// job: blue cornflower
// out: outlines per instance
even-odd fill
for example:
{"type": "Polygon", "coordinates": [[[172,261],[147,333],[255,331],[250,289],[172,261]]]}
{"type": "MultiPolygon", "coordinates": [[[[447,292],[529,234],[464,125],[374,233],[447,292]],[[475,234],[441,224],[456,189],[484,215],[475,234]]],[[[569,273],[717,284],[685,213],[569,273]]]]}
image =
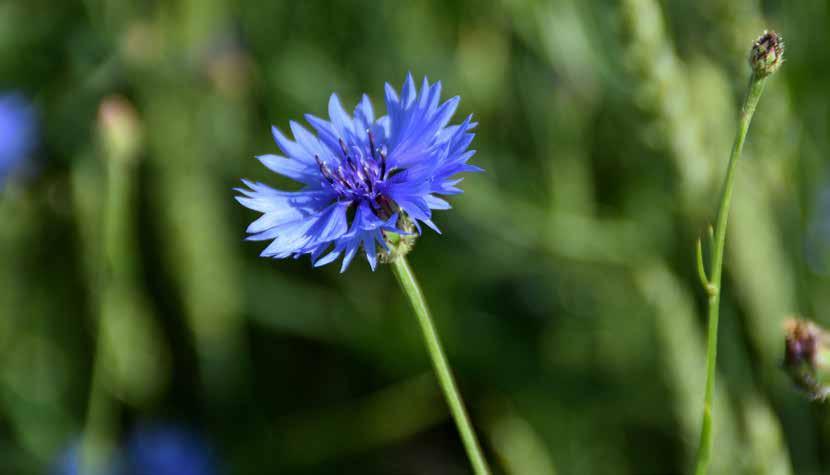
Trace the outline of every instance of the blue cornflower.
{"type": "Polygon", "coordinates": [[[817,274],[824,275],[830,273],[830,186],[825,185],[818,191],[815,201],[815,207],[811,217],[808,221],[808,225],[805,233],[804,240],[805,259],[808,266],[811,270],[817,274]]]}
{"type": "Polygon", "coordinates": [[[265,155],[257,157],[267,168],[304,185],[297,191],[277,190],[264,184],[243,180],[247,188],[239,188],[238,202],[264,214],[247,228],[248,240],[272,240],[260,256],[274,258],[299,257],[309,253],[315,266],[325,265],[343,256],[341,272],[345,270],[361,247],[374,271],[378,258],[378,248],[389,252],[384,233],[406,234],[413,228],[420,232],[420,222],[441,233],[432,221],[432,209],[450,209],[450,204],[437,196],[458,194],[459,173],[482,170],[466,163],[476,151],[467,149],[475,135],[470,131],[477,125],[469,115],[460,125],[448,125],[459,103],[459,96],[440,104],[441,82],[430,85],[425,77],[420,92],[409,74],[399,95],[387,82],[385,87],[387,115],[376,119],[369,97],[364,95],[352,115],[347,114],[336,94],[331,94],[328,110],[330,121],[307,114],[305,118],[317,132],[316,136],[294,121],[289,123],[295,141],[290,140],[276,127],[272,128],[276,143],[285,156],[265,155]]]}
{"type": "Polygon", "coordinates": [[[82,446],[80,440],[69,446],[55,461],[50,471],[50,475],[130,475],[121,461],[121,457],[119,453],[113,454],[112,458],[92,472],[82,469],[81,450],[82,446]]]}
{"type": "Polygon", "coordinates": [[[194,433],[174,425],[141,425],[130,436],[125,447],[115,447],[106,462],[101,464],[93,473],[81,466],[81,442],[77,441],[68,447],[56,460],[49,475],[215,475],[220,472],[217,468],[218,460],[203,439],[194,433]]]}
{"type": "Polygon", "coordinates": [[[36,141],[36,119],[34,110],[19,92],[4,95],[0,94],[0,188],[8,176],[17,170],[32,151],[36,141]]]}
{"type": "Polygon", "coordinates": [[[159,425],[142,427],[136,430],[129,440],[127,447],[127,461],[130,468],[130,475],[217,475],[216,461],[212,452],[204,441],[194,433],[174,426],[159,425]]]}

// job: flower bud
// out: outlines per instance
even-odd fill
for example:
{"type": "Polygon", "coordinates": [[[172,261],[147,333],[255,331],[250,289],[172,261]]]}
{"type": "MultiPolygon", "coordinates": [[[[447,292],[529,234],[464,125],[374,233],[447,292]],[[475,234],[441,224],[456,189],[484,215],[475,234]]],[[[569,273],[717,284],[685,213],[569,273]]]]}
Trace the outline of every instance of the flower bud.
{"type": "Polygon", "coordinates": [[[755,75],[760,78],[765,77],[775,72],[783,62],[784,44],[783,40],[775,31],[766,31],[755,41],[750,54],[750,64],[755,75]]]}
{"type": "Polygon", "coordinates": [[[795,384],[801,389],[805,391],[814,399],[825,400],[830,393],[830,343],[830,335],[823,329],[811,321],[793,318],[784,322],[785,338],[785,348],[784,367],[795,384]]]}
{"type": "Polygon", "coordinates": [[[138,154],[141,146],[142,132],[141,122],[136,111],[132,105],[126,98],[115,95],[106,98],[101,102],[98,113],[98,124],[103,147],[107,158],[128,162],[133,160],[138,154]]]}

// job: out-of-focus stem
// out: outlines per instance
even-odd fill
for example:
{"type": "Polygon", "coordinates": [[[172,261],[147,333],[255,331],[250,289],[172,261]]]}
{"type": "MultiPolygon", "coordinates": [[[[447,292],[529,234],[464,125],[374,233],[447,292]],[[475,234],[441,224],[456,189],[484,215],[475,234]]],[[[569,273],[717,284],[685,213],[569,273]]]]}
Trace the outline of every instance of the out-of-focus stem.
{"type": "MultiPolygon", "coordinates": [[[[106,174],[102,199],[100,251],[95,251],[92,283],[93,294],[97,299],[97,315],[94,322],[95,347],[86,418],[81,449],[81,473],[97,473],[109,464],[116,446],[118,427],[118,407],[111,384],[112,359],[116,356],[112,349],[111,332],[116,319],[131,315],[135,298],[132,280],[138,263],[134,255],[133,204],[136,190],[134,175],[141,134],[138,120],[130,104],[120,97],[112,96],[103,101],[99,110],[100,151],[106,174]]],[[[144,340],[133,331],[132,335],[139,342],[144,340]]],[[[140,348],[141,343],[132,343],[140,348]]]]}
{"type": "MultiPolygon", "coordinates": [[[[102,357],[105,353],[104,337],[99,329],[95,352],[92,375],[87,406],[87,412],[83,434],[81,457],[82,473],[98,473],[99,469],[107,463],[113,453],[115,445],[114,443],[117,426],[115,414],[116,406],[106,389],[104,383],[102,357]]],[[[101,327],[100,321],[97,327],[101,327]]]]}
{"type": "Polygon", "coordinates": [[[129,260],[125,244],[130,213],[126,212],[129,207],[131,193],[130,174],[131,163],[121,157],[106,157],[107,176],[103,236],[103,251],[99,258],[97,273],[96,292],[99,298],[99,310],[95,325],[96,342],[82,447],[82,459],[83,473],[96,473],[110,458],[115,446],[114,442],[117,429],[116,412],[116,404],[106,388],[105,361],[107,353],[106,320],[107,299],[117,291],[116,287],[129,270],[129,260]]]}

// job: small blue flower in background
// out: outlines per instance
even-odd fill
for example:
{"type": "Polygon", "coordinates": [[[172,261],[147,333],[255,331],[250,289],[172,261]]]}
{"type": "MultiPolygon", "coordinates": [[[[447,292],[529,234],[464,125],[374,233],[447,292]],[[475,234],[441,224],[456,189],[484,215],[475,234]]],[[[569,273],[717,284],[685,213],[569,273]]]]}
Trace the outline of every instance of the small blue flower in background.
{"type": "Polygon", "coordinates": [[[343,256],[341,272],[346,269],[361,247],[372,269],[376,267],[378,246],[387,249],[383,231],[402,233],[398,219],[402,212],[420,232],[420,222],[440,232],[431,219],[433,209],[450,209],[450,204],[437,196],[462,193],[456,186],[463,179],[455,177],[462,172],[476,172],[482,169],[466,163],[475,152],[467,149],[475,136],[471,131],[476,125],[470,115],[462,124],[447,126],[459,103],[459,96],[440,104],[441,83],[430,85],[426,77],[419,92],[410,74],[399,95],[388,83],[385,88],[387,115],[376,119],[369,99],[365,94],[351,116],[346,112],[335,93],[329,98],[329,121],[307,114],[305,118],[317,132],[316,136],[294,121],[289,123],[294,139],[290,141],[276,126],[272,129],[276,143],[285,156],[265,155],[257,157],[268,169],[305,185],[298,191],[281,191],[260,183],[243,180],[247,188],[236,189],[243,195],[236,198],[242,205],[264,214],[247,228],[248,240],[272,240],[260,256],[275,258],[298,257],[309,254],[315,266],[325,265],[343,256]]]}
{"type": "Polygon", "coordinates": [[[177,427],[160,425],[142,427],[136,430],[129,440],[127,447],[127,461],[130,468],[129,475],[217,475],[217,470],[215,457],[204,441],[195,434],[177,427]]]}
{"type": "Polygon", "coordinates": [[[207,444],[197,435],[177,426],[167,425],[150,425],[137,428],[129,438],[125,448],[117,448],[110,463],[93,473],[81,469],[81,443],[77,442],[70,446],[56,461],[49,475],[218,475],[217,460],[207,444]]]}
{"type": "Polygon", "coordinates": [[[36,143],[37,128],[35,111],[20,93],[13,93],[9,94],[0,94],[0,189],[10,174],[18,170],[31,153],[36,143]]]}
{"type": "Polygon", "coordinates": [[[804,238],[805,258],[807,264],[811,271],[817,274],[826,275],[830,272],[830,186],[826,185],[819,190],[815,199],[815,207],[809,220],[804,238]]]}
{"type": "Polygon", "coordinates": [[[52,475],[129,475],[120,462],[120,455],[114,456],[112,462],[92,473],[82,470],[81,465],[81,442],[76,442],[63,452],[55,462],[49,474],[52,475]]]}

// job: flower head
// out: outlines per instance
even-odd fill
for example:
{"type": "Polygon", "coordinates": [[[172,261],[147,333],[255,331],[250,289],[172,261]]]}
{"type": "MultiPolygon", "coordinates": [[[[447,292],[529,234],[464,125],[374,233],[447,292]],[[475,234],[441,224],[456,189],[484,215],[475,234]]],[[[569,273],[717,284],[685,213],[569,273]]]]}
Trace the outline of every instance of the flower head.
{"type": "Polygon", "coordinates": [[[815,200],[814,209],[809,215],[803,239],[803,253],[805,262],[811,271],[820,275],[827,275],[830,271],[830,187],[817,191],[815,200]]]}
{"type": "Polygon", "coordinates": [[[85,467],[82,458],[82,445],[81,441],[77,441],[64,450],[55,461],[49,472],[52,475],[126,475],[129,473],[121,462],[119,453],[114,454],[105,461],[101,461],[93,469],[89,466],[85,467]]]}
{"type": "Polygon", "coordinates": [[[750,64],[754,73],[759,77],[765,77],[777,71],[777,70],[783,62],[784,46],[783,38],[774,31],[766,31],[754,42],[750,55],[750,64]]]}
{"type": "Polygon", "coordinates": [[[830,340],[830,335],[822,328],[811,321],[795,318],[784,321],[785,339],[784,368],[789,374],[794,383],[814,399],[826,399],[830,394],[830,340]]]}
{"type": "Polygon", "coordinates": [[[215,475],[219,472],[217,468],[217,459],[206,443],[195,433],[175,425],[140,425],[130,436],[124,448],[119,445],[113,447],[90,468],[88,460],[85,467],[82,459],[83,447],[80,439],[71,445],[56,459],[50,474],[55,475],[215,475]]]}
{"type": "Polygon", "coordinates": [[[260,256],[274,258],[299,257],[308,253],[316,266],[326,265],[343,255],[342,272],[362,248],[373,270],[378,260],[378,249],[385,253],[390,250],[385,233],[407,234],[412,230],[420,231],[420,222],[440,232],[432,221],[432,209],[449,209],[449,203],[437,196],[458,194],[459,173],[482,170],[467,163],[475,151],[467,149],[475,135],[471,131],[476,125],[470,115],[460,125],[447,125],[460,102],[458,96],[440,103],[441,83],[430,85],[425,77],[420,92],[409,74],[400,95],[388,83],[385,87],[387,115],[376,119],[370,100],[365,94],[352,115],[347,114],[335,93],[329,98],[329,121],[308,114],[304,117],[316,132],[316,136],[296,122],[289,122],[294,141],[288,139],[278,128],[273,127],[274,139],[285,156],[265,155],[257,157],[267,168],[304,185],[297,191],[284,191],[246,180],[237,199],[242,205],[264,214],[248,227],[249,240],[271,240],[260,256]]]}
{"type": "Polygon", "coordinates": [[[140,150],[142,135],[142,124],[137,112],[128,99],[117,95],[113,95],[106,98],[100,103],[98,111],[98,124],[102,142],[106,155],[109,159],[129,161],[135,158],[140,150]]]}
{"type": "Polygon", "coordinates": [[[28,156],[34,147],[36,138],[36,120],[34,110],[24,98],[19,93],[0,94],[0,188],[8,176],[19,168],[22,163],[28,156]]]}
{"type": "Polygon", "coordinates": [[[141,427],[132,435],[127,447],[127,455],[128,463],[131,468],[131,475],[213,475],[217,474],[216,462],[212,453],[204,441],[194,433],[174,426],[153,426],[141,427]]]}

